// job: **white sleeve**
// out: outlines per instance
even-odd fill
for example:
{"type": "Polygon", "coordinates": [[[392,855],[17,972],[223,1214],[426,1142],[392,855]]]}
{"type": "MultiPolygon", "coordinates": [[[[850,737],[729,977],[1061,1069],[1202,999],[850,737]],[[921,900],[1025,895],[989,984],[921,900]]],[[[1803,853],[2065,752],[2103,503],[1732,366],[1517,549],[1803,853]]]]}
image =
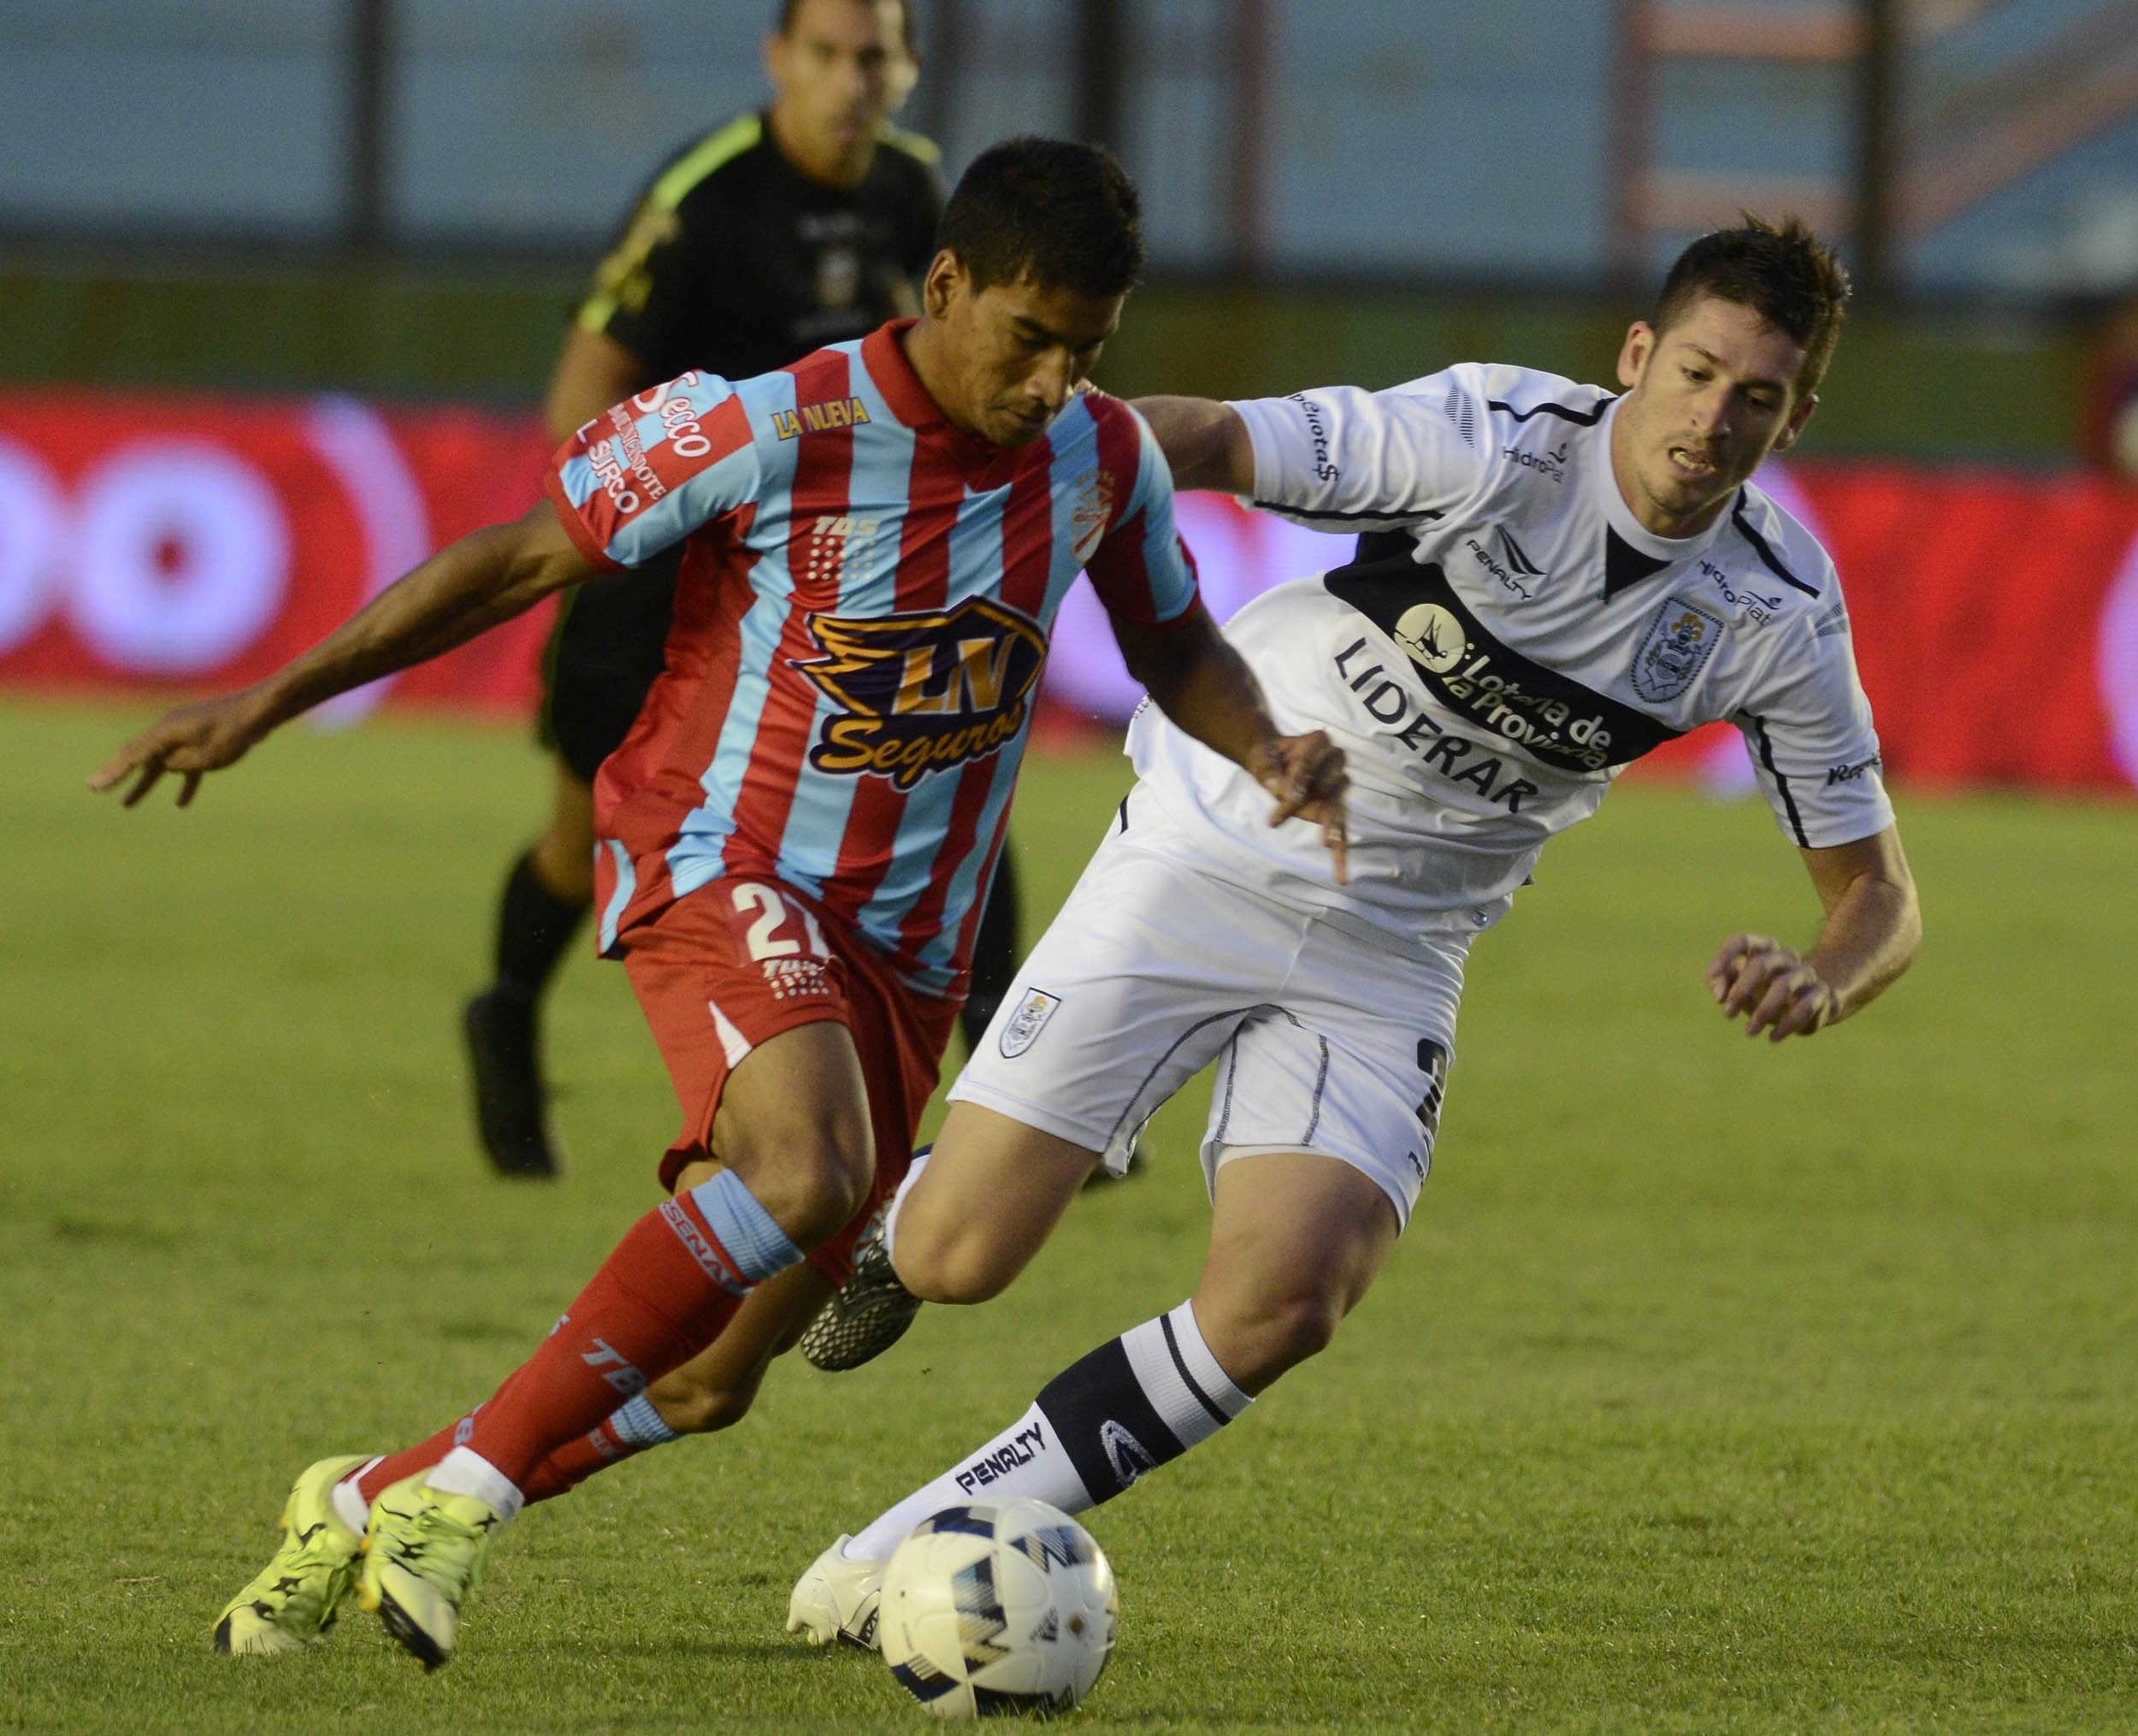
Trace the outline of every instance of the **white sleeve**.
{"type": "Polygon", "coordinates": [[[1255,493],[1250,503],[1312,528],[1336,531],[1401,528],[1445,511],[1469,493],[1479,476],[1484,459],[1463,433],[1479,421],[1468,393],[1450,372],[1376,393],[1350,386],[1320,388],[1285,397],[1231,403],[1248,428],[1255,456],[1255,493]]]}
{"type": "Polygon", "coordinates": [[[1893,812],[1883,787],[1881,755],[1869,704],[1858,680],[1845,615],[1833,610],[1822,630],[1807,628],[1803,648],[1781,658],[1763,694],[1731,718],[1745,737],[1760,786],[1785,836],[1802,847],[1828,847],[1873,836],[1893,824],[1893,812]]]}

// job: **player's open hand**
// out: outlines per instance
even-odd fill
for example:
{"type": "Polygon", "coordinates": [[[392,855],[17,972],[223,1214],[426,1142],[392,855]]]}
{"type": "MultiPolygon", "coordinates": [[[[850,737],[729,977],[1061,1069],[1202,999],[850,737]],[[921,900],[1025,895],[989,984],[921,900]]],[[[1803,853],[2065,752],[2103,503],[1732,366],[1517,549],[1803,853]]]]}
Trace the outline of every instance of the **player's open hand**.
{"type": "Polygon", "coordinates": [[[1810,1034],[1836,1021],[1842,1015],[1839,993],[1792,948],[1770,936],[1739,933],[1723,944],[1708,966],[1707,979],[1711,994],[1728,1018],[1746,1017],[1748,1037],[1766,1031],[1771,1042],[1810,1034]]]}
{"type": "Polygon", "coordinates": [[[271,728],[255,689],[249,688],[222,698],[176,708],[128,742],[88,779],[88,788],[98,794],[110,789],[132,776],[136,779],[122,800],[128,808],[139,803],[167,771],[183,779],[176,800],[179,806],[189,805],[204,773],[233,764],[271,728]]]}
{"type": "Polygon", "coordinates": [[[1320,730],[1303,735],[1271,737],[1255,752],[1250,766],[1257,780],[1279,802],[1268,822],[1273,828],[1296,817],[1318,825],[1333,859],[1337,883],[1348,883],[1347,775],[1344,753],[1320,730]]]}

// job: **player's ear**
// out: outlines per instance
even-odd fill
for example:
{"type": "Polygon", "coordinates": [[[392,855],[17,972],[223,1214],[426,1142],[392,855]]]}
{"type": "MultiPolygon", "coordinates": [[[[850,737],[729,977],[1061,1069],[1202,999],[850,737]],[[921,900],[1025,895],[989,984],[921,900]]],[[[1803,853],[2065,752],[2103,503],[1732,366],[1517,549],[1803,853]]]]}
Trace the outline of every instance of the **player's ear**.
{"type": "Polygon", "coordinates": [[[1787,451],[1797,441],[1815,410],[1819,401],[1816,393],[1805,394],[1792,409],[1781,431],[1770,448],[1770,452],[1777,454],[1787,451]]]}
{"type": "Polygon", "coordinates": [[[1651,355],[1659,334],[1646,321],[1636,321],[1629,328],[1622,345],[1617,365],[1617,376],[1621,384],[1629,389],[1638,386],[1644,373],[1648,357],[1651,355]]]}
{"type": "Polygon", "coordinates": [[[923,280],[922,298],[924,310],[929,319],[939,321],[945,317],[960,292],[966,288],[970,281],[962,263],[953,251],[942,249],[931,262],[923,280]]]}

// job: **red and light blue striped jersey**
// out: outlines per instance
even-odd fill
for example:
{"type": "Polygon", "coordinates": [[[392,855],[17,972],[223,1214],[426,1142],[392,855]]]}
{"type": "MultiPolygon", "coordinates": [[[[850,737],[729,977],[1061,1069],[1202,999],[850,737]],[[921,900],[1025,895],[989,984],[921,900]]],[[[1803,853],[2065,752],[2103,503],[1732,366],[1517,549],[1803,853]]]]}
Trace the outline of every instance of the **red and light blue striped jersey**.
{"type": "Polygon", "coordinates": [[[912,369],[896,322],[857,341],[818,350],[787,368],[737,382],[694,372],[650,389],[585,426],[558,454],[547,487],[572,540],[600,568],[632,565],[677,540],[685,542],[665,664],[630,735],[603,766],[595,786],[602,948],[715,878],[771,877],[798,888],[848,920],[917,990],[962,995],[973,934],[998,850],[1055,613],[1080,570],[1115,618],[1152,627],[1183,621],[1198,604],[1193,564],[1174,530],[1171,475],[1149,429],[1126,404],[1100,394],[1078,395],[1030,446],[998,447],[952,425],[912,369]]]}

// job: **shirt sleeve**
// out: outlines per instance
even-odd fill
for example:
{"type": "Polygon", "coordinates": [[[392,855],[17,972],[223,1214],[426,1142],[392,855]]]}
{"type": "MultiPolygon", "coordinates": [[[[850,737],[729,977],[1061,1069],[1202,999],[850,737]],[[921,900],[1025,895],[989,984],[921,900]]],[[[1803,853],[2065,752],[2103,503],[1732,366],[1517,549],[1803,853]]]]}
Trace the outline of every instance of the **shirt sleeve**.
{"type": "Polygon", "coordinates": [[[1761,695],[1730,719],[1745,735],[1760,787],[1784,835],[1802,847],[1828,847],[1873,836],[1893,824],[1894,815],[1882,782],[1882,759],[1869,706],[1858,679],[1845,613],[1834,607],[1803,629],[1803,649],[1780,658],[1761,695]]]}
{"type": "Polygon", "coordinates": [[[607,568],[635,566],[702,527],[759,498],[763,477],[761,456],[743,402],[727,381],[691,371],[627,399],[582,427],[556,453],[545,484],[568,534],[591,561],[607,568]]]}
{"type": "Polygon", "coordinates": [[[1255,493],[1249,503],[1319,530],[1338,531],[1402,528],[1445,511],[1471,491],[1481,474],[1483,458],[1462,431],[1470,393],[1451,371],[1376,393],[1350,386],[1319,388],[1284,397],[1231,403],[1249,430],[1255,456],[1255,493]]]}
{"type": "MultiPolygon", "coordinates": [[[[1127,404],[1107,399],[1101,453],[1118,444],[1125,455],[1118,470],[1126,471],[1132,454],[1134,481],[1084,564],[1095,588],[1111,617],[1140,625],[1161,626],[1185,617],[1198,599],[1197,578],[1193,559],[1176,528],[1172,474],[1146,422],[1127,404]]],[[[1072,516],[1089,510],[1081,499],[1072,505],[1072,516]]],[[[1101,468],[1101,479],[1114,470],[1110,466],[1101,468]]]]}

